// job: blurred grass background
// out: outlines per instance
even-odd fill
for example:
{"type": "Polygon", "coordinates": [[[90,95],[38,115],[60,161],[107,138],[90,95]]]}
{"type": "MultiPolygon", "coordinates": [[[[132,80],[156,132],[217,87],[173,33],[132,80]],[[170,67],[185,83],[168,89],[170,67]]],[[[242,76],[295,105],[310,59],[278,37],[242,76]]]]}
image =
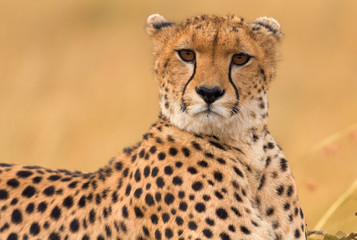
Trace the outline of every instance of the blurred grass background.
{"type": "Polygon", "coordinates": [[[357,122],[357,1],[351,0],[250,1],[234,0],[184,0],[178,1],[156,0],[151,1],[95,0],[10,1],[0,0],[0,144],[1,162],[92,171],[105,164],[123,148],[138,141],[158,115],[157,88],[152,75],[151,43],[144,30],[146,17],[153,13],[159,13],[174,21],[178,21],[194,15],[206,13],[239,15],[251,21],[260,16],[272,16],[280,22],[285,36],[281,49],[282,60],[279,66],[276,80],[270,89],[270,130],[282,147],[290,162],[299,186],[300,198],[311,229],[328,207],[356,179],[357,159],[357,127],[322,145],[318,143],[357,122]]]}

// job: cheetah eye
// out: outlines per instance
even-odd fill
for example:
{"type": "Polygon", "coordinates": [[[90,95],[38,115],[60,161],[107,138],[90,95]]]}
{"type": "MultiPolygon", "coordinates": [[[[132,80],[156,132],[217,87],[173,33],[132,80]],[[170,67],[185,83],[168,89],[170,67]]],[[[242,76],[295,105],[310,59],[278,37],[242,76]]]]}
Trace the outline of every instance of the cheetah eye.
{"type": "Polygon", "coordinates": [[[243,53],[237,53],[239,54],[234,54],[232,58],[232,62],[236,65],[241,66],[245,65],[251,58],[251,56],[247,54],[243,53]]]}
{"type": "Polygon", "coordinates": [[[195,52],[191,50],[187,49],[180,49],[182,50],[177,50],[178,54],[183,61],[187,62],[191,62],[195,60],[195,52]]]}

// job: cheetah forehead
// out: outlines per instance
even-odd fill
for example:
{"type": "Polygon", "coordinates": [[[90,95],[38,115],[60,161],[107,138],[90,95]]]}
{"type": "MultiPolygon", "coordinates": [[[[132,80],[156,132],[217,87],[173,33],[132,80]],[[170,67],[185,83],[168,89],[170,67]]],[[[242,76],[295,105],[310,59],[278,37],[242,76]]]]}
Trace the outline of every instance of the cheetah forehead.
{"type": "Polygon", "coordinates": [[[232,15],[216,16],[218,15],[204,15],[196,16],[189,18],[183,22],[175,23],[168,20],[160,14],[152,14],[147,18],[146,25],[146,30],[150,36],[162,35],[169,39],[175,33],[169,30],[176,29],[178,32],[189,33],[188,29],[192,28],[196,29],[203,28],[207,29],[211,28],[215,29],[226,28],[226,27],[231,28],[234,30],[238,28],[245,28],[249,32],[255,32],[262,35],[270,35],[276,38],[276,40],[280,40],[281,36],[280,24],[274,18],[266,17],[267,16],[259,17],[251,22],[245,22],[243,18],[232,15]],[[159,33],[165,33],[163,34],[157,34],[159,33]]]}

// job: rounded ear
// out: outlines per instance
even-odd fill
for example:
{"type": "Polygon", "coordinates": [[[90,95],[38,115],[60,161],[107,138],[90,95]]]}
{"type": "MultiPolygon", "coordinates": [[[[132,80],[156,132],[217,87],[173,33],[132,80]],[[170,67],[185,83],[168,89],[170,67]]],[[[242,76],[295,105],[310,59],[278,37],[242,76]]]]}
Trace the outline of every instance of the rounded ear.
{"type": "Polygon", "coordinates": [[[148,17],[146,23],[146,30],[149,36],[153,36],[155,34],[159,32],[163,29],[170,26],[175,25],[162,16],[158,14],[153,14],[149,16],[148,17]]]}
{"type": "Polygon", "coordinates": [[[272,35],[278,39],[276,40],[280,40],[282,38],[282,34],[280,28],[280,24],[274,18],[264,17],[259,17],[252,23],[253,27],[253,30],[262,32],[263,31],[264,31],[272,35]]]}

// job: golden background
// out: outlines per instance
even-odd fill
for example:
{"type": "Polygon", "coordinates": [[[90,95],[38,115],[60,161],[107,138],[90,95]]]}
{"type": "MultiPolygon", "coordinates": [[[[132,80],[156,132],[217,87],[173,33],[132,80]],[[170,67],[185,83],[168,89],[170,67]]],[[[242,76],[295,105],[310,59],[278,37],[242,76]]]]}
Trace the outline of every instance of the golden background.
{"type": "MultiPolygon", "coordinates": [[[[44,166],[50,168],[65,168],[73,170],[93,171],[106,163],[124,147],[134,144],[155,120],[159,111],[157,97],[158,93],[152,72],[151,43],[144,30],[146,16],[157,12],[174,21],[179,21],[194,15],[206,13],[240,15],[250,22],[260,16],[272,16],[279,21],[285,34],[281,49],[281,61],[278,67],[277,78],[270,89],[270,130],[282,147],[290,162],[299,186],[300,198],[311,229],[328,207],[350,185],[357,175],[357,127],[353,126],[357,119],[357,0],[302,0],[296,1],[184,0],[178,1],[160,0],[150,1],[92,0],[10,1],[0,0],[0,146],[1,162],[44,166]]],[[[357,208],[346,214],[354,214],[357,208]]]]}

